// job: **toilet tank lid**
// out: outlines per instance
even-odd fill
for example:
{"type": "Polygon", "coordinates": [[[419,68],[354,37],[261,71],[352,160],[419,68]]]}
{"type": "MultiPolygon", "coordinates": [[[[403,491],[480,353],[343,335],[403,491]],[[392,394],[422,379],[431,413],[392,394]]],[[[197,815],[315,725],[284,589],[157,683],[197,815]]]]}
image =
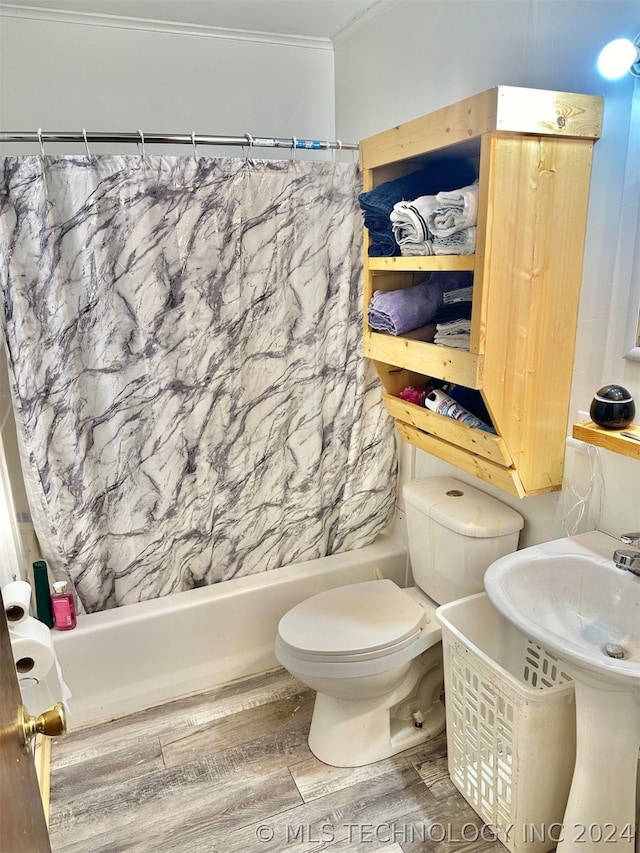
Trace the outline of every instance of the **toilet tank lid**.
{"type": "Polygon", "coordinates": [[[521,530],[524,525],[524,519],[519,513],[491,496],[467,484],[450,477],[429,477],[410,481],[404,485],[403,494],[406,503],[443,526],[459,534],[476,538],[498,537],[508,535],[521,530]]]}

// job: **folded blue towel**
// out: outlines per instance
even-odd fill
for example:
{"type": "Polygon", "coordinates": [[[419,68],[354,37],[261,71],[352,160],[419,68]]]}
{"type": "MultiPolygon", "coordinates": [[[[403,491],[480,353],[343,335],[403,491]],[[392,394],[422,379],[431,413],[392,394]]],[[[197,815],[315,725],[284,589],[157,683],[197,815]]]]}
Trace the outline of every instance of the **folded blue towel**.
{"type": "Polygon", "coordinates": [[[441,191],[450,191],[473,182],[476,177],[474,168],[470,162],[446,159],[432,162],[420,170],[398,179],[382,183],[372,190],[359,194],[359,202],[364,215],[364,223],[370,235],[369,255],[373,257],[400,255],[400,249],[395,239],[391,226],[390,215],[395,204],[401,201],[408,201],[423,195],[434,195],[441,191]]]}
{"type": "Polygon", "coordinates": [[[368,230],[370,238],[368,253],[370,257],[390,257],[399,254],[399,247],[393,233],[389,227],[389,220],[388,216],[375,213],[365,213],[364,218],[364,223],[368,230]]]}
{"type": "Polygon", "coordinates": [[[448,321],[461,319],[470,320],[471,318],[472,305],[471,301],[467,301],[449,305],[444,304],[439,308],[433,319],[436,323],[443,323],[448,321]]]}
{"type": "Polygon", "coordinates": [[[375,291],[368,309],[368,319],[370,327],[374,330],[387,332],[394,335],[401,335],[431,322],[443,305],[443,292],[455,289],[457,280],[453,275],[436,274],[426,281],[408,288],[391,291],[375,291]]]}

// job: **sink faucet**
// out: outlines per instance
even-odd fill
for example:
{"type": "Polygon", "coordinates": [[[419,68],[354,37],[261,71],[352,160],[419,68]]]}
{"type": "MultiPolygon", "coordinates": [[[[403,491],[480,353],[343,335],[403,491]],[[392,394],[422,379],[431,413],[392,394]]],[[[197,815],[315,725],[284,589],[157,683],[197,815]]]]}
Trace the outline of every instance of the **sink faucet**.
{"type": "MultiPolygon", "coordinates": [[[[624,549],[617,549],[613,555],[613,559],[617,567],[627,570],[640,577],[640,550],[624,549]]],[[[631,533],[622,534],[620,538],[623,543],[628,544],[640,543],[640,532],[633,532],[631,533]]]]}

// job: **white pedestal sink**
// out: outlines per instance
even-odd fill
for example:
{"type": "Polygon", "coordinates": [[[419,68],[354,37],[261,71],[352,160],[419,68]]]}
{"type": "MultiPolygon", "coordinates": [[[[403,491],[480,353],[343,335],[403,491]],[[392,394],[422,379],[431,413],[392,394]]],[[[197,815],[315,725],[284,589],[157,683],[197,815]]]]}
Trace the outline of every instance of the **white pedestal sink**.
{"type": "Polygon", "coordinates": [[[636,779],[640,741],[640,578],[615,566],[612,556],[620,541],[598,531],[530,547],[497,560],[485,574],[485,588],[495,608],[520,631],[563,660],[574,678],[576,695],[577,746],[575,769],[558,852],[566,853],[621,849],[633,853],[636,824],[636,779]]]}

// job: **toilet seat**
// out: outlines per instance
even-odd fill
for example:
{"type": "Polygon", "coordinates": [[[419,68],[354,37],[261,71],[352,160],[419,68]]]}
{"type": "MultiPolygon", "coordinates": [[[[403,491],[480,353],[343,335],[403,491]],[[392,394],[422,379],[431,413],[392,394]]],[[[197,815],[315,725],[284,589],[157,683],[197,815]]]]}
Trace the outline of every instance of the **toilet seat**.
{"type": "Polygon", "coordinates": [[[410,644],[418,635],[425,620],[425,611],[391,581],[385,579],[363,582],[327,590],[304,601],[285,614],[279,625],[279,635],[288,648],[299,656],[311,660],[364,659],[399,650],[410,644]]]}
{"type": "Polygon", "coordinates": [[[287,669],[310,675],[332,675],[336,677],[352,677],[381,672],[410,660],[440,639],[441,631],[429,610],[391,581],[384,580],[366,581],[321,592],[295,606],[280,620],[276,645],[276,657],[287,669]]]}

